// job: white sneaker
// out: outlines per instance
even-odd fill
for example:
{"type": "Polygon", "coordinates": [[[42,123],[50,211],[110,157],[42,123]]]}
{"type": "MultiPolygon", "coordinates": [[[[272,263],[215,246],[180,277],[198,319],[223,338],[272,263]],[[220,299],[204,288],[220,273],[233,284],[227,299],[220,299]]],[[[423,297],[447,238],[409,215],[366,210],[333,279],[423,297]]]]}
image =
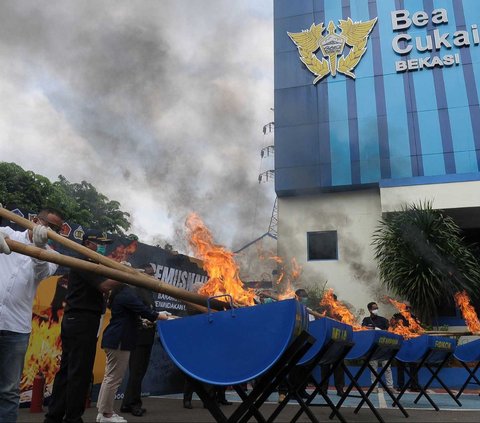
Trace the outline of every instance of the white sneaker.
{"type": "Polygon", "coordinates": [[[100,414],[99,412],[96,417],[96,422],[99,423],[102,416],[101,412],[100,414]]]}
{"type": "Polygon", "coordinates": [[[100,414],[100,418],[99,423],[126,423],[127,421],[124,417],[117,415],[119,414],[113,413],[111,417],[106,417],[102,415],[104,414],[100,414]]]}

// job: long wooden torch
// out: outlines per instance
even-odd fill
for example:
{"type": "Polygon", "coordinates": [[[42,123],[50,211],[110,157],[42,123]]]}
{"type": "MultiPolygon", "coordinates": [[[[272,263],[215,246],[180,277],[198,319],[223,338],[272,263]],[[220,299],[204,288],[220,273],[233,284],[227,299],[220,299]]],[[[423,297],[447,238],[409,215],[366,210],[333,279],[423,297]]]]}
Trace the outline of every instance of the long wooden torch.
{"type": "MultiPolygon", "coordinates": [[[[200,311],[206,311],[208,298],[199,294],[175,287],[163,281],[147,275],[89,249],[51,230],[48,230],[48,238],[62,245],[91,259],[92,261],[83,260],[53,252],[7,239],[7,243],[12,251],[32,257],[58,264],[63,266],[92,272],[114,280],[149,289],[156,292],[162,293],[194,305],[201,306],[200,311]]],[[[16,223],[26,229],[33,229],[34,223],[0,206],[0,216],[6,219],[16,223]]],[[[222,310],[229,308],[228,304],[211,298],[209,307],[215,310],[222,310]]]]}

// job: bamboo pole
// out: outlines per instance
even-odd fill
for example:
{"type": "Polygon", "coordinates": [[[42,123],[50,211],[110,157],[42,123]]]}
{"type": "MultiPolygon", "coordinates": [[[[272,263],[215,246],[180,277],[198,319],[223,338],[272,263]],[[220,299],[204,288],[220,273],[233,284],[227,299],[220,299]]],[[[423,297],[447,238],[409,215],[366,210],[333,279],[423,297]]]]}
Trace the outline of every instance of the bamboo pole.
{"type": "MultiPolygon", "coordinates": [[[[128,284],[149,289],[150,290],[171,296],[180,300],[200,306],[202,311],[206,310],[207,304],[207,297],[170,285],[162,281],[139,272],[126,272],[122,270],[110,268],[101,264],[64,255],[51,251],[29,245],[6,238],[6,241],[10,249],[15,252],[45,261],[51,262],[59,265],[93,273],[128,284]]],[[[210,307],[215,310],[223,310],[229,307],[227,304],[214,299],[210,301],[210,307]]]]}
{"type": "MultiPolygon", "coordinates": [[[[52,230],[47,230],[48,238],[64,246],[69,249],[85,256],[96,262],[108,267],[130,273],[139,273],[138,271],[128,266],[122,264],[110,258],[97,253],[84,246],[57,233],[52,230]]],[[[35,224],[29,220],[9,211],[2,207],[0,207],[0,216],[17,224],[25,229],[33,230],[35,224]]]]}
{"type": "MultiPolygon", "coordinates": [[[[83,255],[98,263],[110,268],[126,272],[132,274],[139,275],[142,273],[129,266],[124,265],[114,260],[100,254],[49,229],[47,232],[49,238],[67,248],[83,255]]],[[[4,208],[0,204],[0,216],[17,224],[26,229],[33,230],[35,224],[29,220],[22,217],[4,208]]],[[[188,305],[197,310],[203,312],[209,311],[205,306],[207,297],[197,294],[197,301],[185,301],[188,305]]],[[[223,310],[226,306],[217,300],[211,301],[212,307],[216,310],[223,310]]],[[[143,280],[152,279],[148,282],[155,282],[159,279],[143,274],[143,280]]],[[[170,286],[162,280],[163,284],[170,286]]],[[[163,292],[152,289],[156,292],[163,292]]],[[[227,304],[227,308],[230,306],[227,304]]]]}

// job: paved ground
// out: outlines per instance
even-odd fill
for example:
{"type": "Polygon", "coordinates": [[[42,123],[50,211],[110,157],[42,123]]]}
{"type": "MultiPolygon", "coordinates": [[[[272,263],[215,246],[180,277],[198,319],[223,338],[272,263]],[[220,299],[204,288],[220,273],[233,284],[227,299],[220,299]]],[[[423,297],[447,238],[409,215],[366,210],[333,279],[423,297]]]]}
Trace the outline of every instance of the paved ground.
{"type": "MultiPolygon", "coordinates": [[[[440,408],[439,412],[434,411],[424,398],[416,406],[413,402],[414,398],[414,393],[408,393],[402,400],[402,404],[410,415],[407,420],[400,411],[392,408],[390,403],[382,392],[373,395],[372,399],[386,422],[420,422],[424,423],[433,422],[480,422],[480,398],[477,391],[462,395],[461,400],[463,407],[458,407],[453,400],[444,393],[436,393],[432,391],[431,396],[440,408]]],[[[129,414],[122,415],[130,422],[170,422],[174,423],[191,422],[215,422],[208,411],[204,409],[200,401],[193,401],[194,410],[183,409],[181,395],[173,395],[163,397],[150,397],[144,399],[144,407],[149,411],[142,417],[135,417],[129,414]]],[[[358,414],[354,414],[354,405],[358,403],[357,399],[349,398],[341,409],[342,414],[348,422],[372,422],[376,421],[373,415],[369,409],[361,409],[358,414]]],[[[30,413],[28,409],[21,409],[18,422],[30,422],[34,423],[43,421],[43,413],[30,413]]],[[[298,405],[292,402],[284,409],[276,422],[290,422],[292,417],[298,411],[298,405]]],[[[222,406],[222,410],[226,415],[230,415],[239,403],[239,399],[235,392],[227,392],[227,398],[235,403],[230,406],[222,406]]],[[[273,411],[276,405],[276,395],[272,396],[260,410],[267,418],[273,411]]],[[[313,412],[319,421],[328,421],[329,409],[322,407],[312,407],[313,412]]],[[[86,410],[84,417],[85,422],[94,422],[97,411],[95,407],[86,410]]],[[[334,391],[330,391],[332,400],[336,403],[337,398],[334,391]]],[[[304,414],[298,422],[310,422],[304,414]]],[[[120,401],[117,401],[117,412],[120,406],[120,401]]],[[[322,401],[316,399],[317,404],[322,401]]]]}

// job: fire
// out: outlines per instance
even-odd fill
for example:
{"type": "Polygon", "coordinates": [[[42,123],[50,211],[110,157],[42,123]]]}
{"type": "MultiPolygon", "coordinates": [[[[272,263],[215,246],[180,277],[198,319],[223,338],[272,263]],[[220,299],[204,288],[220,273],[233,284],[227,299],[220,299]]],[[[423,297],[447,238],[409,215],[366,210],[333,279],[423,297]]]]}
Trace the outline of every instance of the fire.
{"type": "Polygon", "coordinates": [[[335,299],[334,296],[333,289],[328,289],[324,294],[320,302],[320,306],[325,308],[323,314],[333,318],[343,323],[351,325],[355,331],[363,330],[367,329],[360,325],[355,317],[347,307],[341,302],[335,299]]]}
{"type": "MultiPolygon", "coordinates": [[[[33,381],[38,372],[41,371],[45,377],[45,382],[47,386],[53,383],[55,375],[58,369],[60,357],[62,352],[60,335],[61,329],[61,324],[53,320],[51,314],[51,307],[40,313],[34,313],[32,320],[32,329],[25,358],[25,365],[21,380],[20,389],[22,392],[32,389],[33,381]]],[[[64,310],[58,310],[60,321],[64,310]]]]}
{"type": "Polygon", "coordinates": [[[302,268],[297,262],[295,258],[292,258],[289,272],[282,258],[278,256],[270,256],[269,258],[277,263],[279,270],[279,274],[276,281],[277,285],[282,284],[281,291],[278,296],[279,300],[289,299],[295,297],[295,284],[301,275],[302,268]]]}
{"type": "Polygon", "coordinates": [[[212,296],[228,294],[232,296],[234,303],[242,305],[254,305],[255,292],[251,289],[245,289],[242,282],[239,277],[239,266],[235,261],[233,252],[227,250],[225,247],[215,244],[211,234],[198,215],[192,213],[187,217],[186,224],[188,231],[189,244],[193,249],[196,256],[203,261],[203,269],[207,272],[209,279],[199,291],[201,295],[212,296]]]}
{"type": "Polygon", "coordinates": [[[396,322],[394,326],[389,329],[389,331],[399,335],[401,335],[405,338],[410,338],[419,336],[425,332],[425,331],[415,318],[411,314],[406,304],[402,303],[391,298],[387,297],[388,301],[397,309],[406,320],[409,324],[407,326],[401,321],[396,322]]]}
{"type": "Polygon", "coordinates": [[[462,314],[463,317],[470,331],[476,333],[480,332],[480,322],[474,308],[470,303],[470,300],[465,290],[462,292],[458,292],[454,295],[455,301],[462,314]]]}
{"type": "Polygon", "coordinates": [[[293,287],[289,286],[288,286],[286,290],[285,290],[281,293],[278,294],[278,300],[282,300],[295,298],[295,291],[293,287]]]}

